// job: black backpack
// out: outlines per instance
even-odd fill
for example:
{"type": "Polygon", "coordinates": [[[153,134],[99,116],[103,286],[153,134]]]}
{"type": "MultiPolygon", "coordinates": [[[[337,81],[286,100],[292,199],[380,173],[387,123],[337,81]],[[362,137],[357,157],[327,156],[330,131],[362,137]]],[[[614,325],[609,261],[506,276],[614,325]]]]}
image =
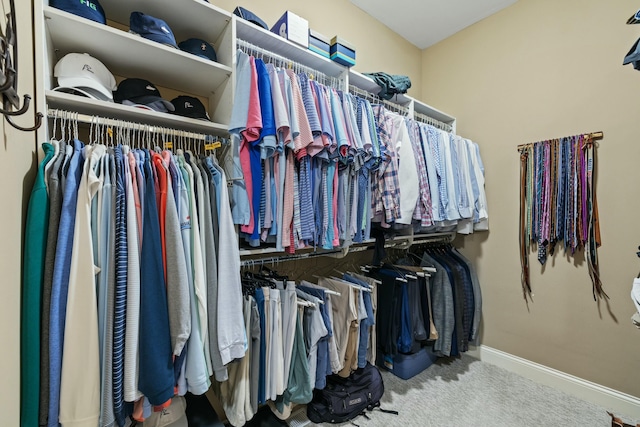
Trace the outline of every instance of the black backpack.
{"type": "MultiPolygon", "coordinates": [[[[339,423],[351,420],[365,412],[365,410],[371,411],[375,408],[380,406],[380,400],[384,393],[384,386],[382,378],[377,368],[368,363],[365,367],[356,370],[347,379],[336,375],[327,376],[327,386],[321,390],[314,390],[313,400],[307,405],[307,416],[313,423],[339,423]]],[[[398,414],[396,411],[388,411],[380,409],[384,412],[398,414]]]]}

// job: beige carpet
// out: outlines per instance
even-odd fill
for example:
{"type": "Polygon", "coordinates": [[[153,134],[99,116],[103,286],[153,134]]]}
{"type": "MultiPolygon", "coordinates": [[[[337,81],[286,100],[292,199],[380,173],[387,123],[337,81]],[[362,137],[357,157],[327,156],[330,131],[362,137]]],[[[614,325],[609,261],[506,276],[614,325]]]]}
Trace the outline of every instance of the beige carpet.
{"type": "MultiPolygon", "coordinates": [[[[592,404],[547,386],[542,385],[498,367],[477,360],[466,355],[461,358],[440,361],[410,380],[403,380],[382,370],[385,387],[385,394],[381,402],[382,408],[400,411],[398,416],[377,411],[368,414],[370,419],[361,416],[352,421],[362,427],[400,426],[405,427],[441,427],[445,426],[464,427],[470,426],[479,427],[553,427],[557,426],[578,427],[603,427],[612,425],[605,408],[592,404]]],[[[640,420],[624,419],[628,422],[640,420]]]]}

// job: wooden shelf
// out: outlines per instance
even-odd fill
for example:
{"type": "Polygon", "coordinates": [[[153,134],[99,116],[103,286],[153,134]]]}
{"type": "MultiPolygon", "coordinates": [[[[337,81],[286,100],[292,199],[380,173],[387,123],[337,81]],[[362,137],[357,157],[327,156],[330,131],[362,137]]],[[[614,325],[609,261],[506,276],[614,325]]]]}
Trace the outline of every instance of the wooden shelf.
{"type": "Polygon", "coordinates": [[[228,125],[216,123],[142,109],[115,103],[100,101],[72,94],[48,90],[46,94],[46,101],[49,108],[80,112],[84,114],[95,115],[107,118],[124,120],[137,123],[155,125],[198,133],[222,136],[228,136],[228,125]]]}
{"type": "Polygon", "coordinates": [[[233,17],[236,21],[236,34],[237,38],[248,42],[305,66],[319,71],[328,76],[335,77],[341,77],[346,68],[339,64],[287,40],[250,22],[243,19],[233,17]]]}
{"type": "MultiPolygon", "coordinates": [[[[129,77],[144,78],[159,86],[168,87],[194,95],[209,97],[230,77],[232,71],[230,67],[211,61],[196,56],[90,20],[50,7],[45,7],[44,12],[48,31],[59,60],[70,52],[87,53],[102,61],[113,74],[129,77]]],[[[55,61],[51,61],[54,66],[55,61]]]]}

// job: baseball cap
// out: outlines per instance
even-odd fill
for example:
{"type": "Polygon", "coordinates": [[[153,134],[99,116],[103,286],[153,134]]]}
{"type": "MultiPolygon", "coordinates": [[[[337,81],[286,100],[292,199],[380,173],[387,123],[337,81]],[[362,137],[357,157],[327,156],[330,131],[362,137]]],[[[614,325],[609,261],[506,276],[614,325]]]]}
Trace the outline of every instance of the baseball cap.
{"type": "Polygon", "coordinates": [[[265,22],[252,12],[242,7],[238,6],[233,11],[234,14],[267,30],[269,29],[265,22]]]}
{"type": "Polygon", "coordinates": [[[186,40],[179,43],[178,46],[181,50],[203,58],[208,59],[212,61],[217,61],[217,56],[215,50],[212,45],[204,40],[196,38],[191,38],[186,40]]]}
{"type": "Polygon", "coordinates": [[[76,93],[95,99],[106,101],[113,102],[112,92],[116,87],[116,81],[114,77],[104,64],[97,59],[86,53],[69,53],[59,60],[54,67],[54,75],[58,81],[58,87],[53,89],[57,91],[76,93]]]}
{"type": "Polygon", "coordinates": [[[170,102],[165,100],[161,97],[158,89],[150,82],[144,79],[136,78],[131,78],[121,81],[114,93],[114,101],[126,105],[145,107],[161,112],[170,112],[174,111],[174,106],[170,102]]]}
{"type": "Polygon", "coordinates": [[[53,7],[73,14],[102,24],[106,24],[106,17],[103,9],[98,0],[50,0],[49,4],[53,7]]]}
{"type": "Polygon", "coordinates": [[[171,401],[171,404],[166,408],[164,408],[160,411],[154,412],[147,418],[146,418],[142,424],[143,427],[188,427],[188,423],[186,413],[186,402],[184,397],[180,396],[174,396],[171,401]]]}
{"type": "Polygon", "coordinates": [[[640,10],[639,10],[627,20],[626,24],[636,24],[640,23],[640,10]]]}
{"type": "Polygon", "coordinates": [[[165,21],[137,11],[130,14],[130,32],[137,34],[147,39],[173,47],[177,48],[175,37],[172,31],[165,21]]]}
{"type": "Polygon", "coordinates": [[[204,106],[199,99],[190,96],[182,95],[171,100],[171,102],[175,108],[173,114],[191,118],[199,119],[210,120],[204,106]]]}
{"type": "Polygon", "coordinates": [[[640,69],[640,39],[638,39],[631,48],[625,57],[623,61],[623,66],[632,62],[635,69],[640,69]]]}

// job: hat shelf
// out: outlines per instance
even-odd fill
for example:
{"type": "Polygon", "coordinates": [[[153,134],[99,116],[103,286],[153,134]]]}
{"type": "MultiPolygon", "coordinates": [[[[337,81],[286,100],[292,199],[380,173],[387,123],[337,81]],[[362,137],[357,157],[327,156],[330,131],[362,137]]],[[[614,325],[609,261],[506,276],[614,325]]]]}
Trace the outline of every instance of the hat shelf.
{"type": "Polygon", "coordinates": [[[49,108],[81,112],[85,114],[94,115],[102,117],[160,126],[199,133],[222,136],[228,136],[228,126],[203,120],[194,119],[171,114],[147,110],[115,103],[111,103],[51,90],[46,90],[46,99],[49,108]]]}
{"type": "MultiPolygon", "coordinates": [[[[218,52],[220,46],[216,43],[222,36],[232,18],[230,13],[201,0],[101,0],[101,4],[109,21],[114,21],[129,28],[130,16],[131,12],[137,11],[164,20],[173,32],[178,43],[189,38],[200,38],[212,44],[218,52]]],[[[218,59],[227,65],[232,63],[220,58],[218,59]]]]}
{"type": "Polygon", "coordinates": [[[74,52],[90,54],[103,63],[113,74],[130,77],[142,77],[160,86],[170,87],[200,96],[208,97],[218,89],[229,77],[231,73],[230,67],[182,51],[114,28],[97,23],[51,7],[45,7],[44,12],[48,31],[57,57],[50,62],[54,63],[68,53],[74,52]]]}

